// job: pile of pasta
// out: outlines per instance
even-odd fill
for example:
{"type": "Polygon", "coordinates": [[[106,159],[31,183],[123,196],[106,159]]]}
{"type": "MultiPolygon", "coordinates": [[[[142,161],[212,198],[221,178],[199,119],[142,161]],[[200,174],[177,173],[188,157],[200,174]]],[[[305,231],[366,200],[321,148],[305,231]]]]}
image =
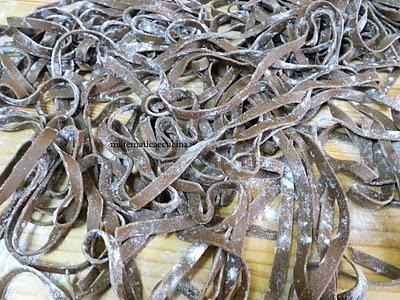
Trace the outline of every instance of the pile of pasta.
{"type": "Polygon", "coordinates": [[[400,104],[384,94],[397,77],[400,61],[400,3],[396,0],[253,0],[247,1],[209,0],[96,0],[75,2],[66,0],[38,8],[26,17],[9,17],[1,30],[0,65],[0,129],[9,132],[31,129],[34,137],[21,146],[0,177],[0,234],[10,254],[22,264],[0,278],[0,295],[4,293],[17,274],[29,273],[37,277],[55,299],[94,299],[111,287],[119,299],[143,299],[143,285],[136,257],[155,236],[174,234],[191,245],[153,289],[147,299],[164,299],[181,294],[190,299],[249,299],[250,274],[242,254],[245,236],[276,241],[272,271],[263,299],[361,299],[370,284],[360,266],[376,271],[390,279],[381,285],[399,284],[395,267],[366,253],[355,250],[347,254],[350,229],[350,201],[370,211],[392,204],[400,185],[400,161],[396,146],[400,139],[400,104]],[[79,264],[55,264],[42,258],[69,237],[70,230],[83,222],[88,230],[81,244],[86,261],[79,264]],[[358,149],[361,161],[335,159],[323,147],[329,139],[339,140],[358,149]],[[35,249],[23,248],[24,233],[31,224],[51,229],[45,244],[35,249]],[[194,287],[188,276],[202,257],[212,256],[211,266],[203,288],[194,287]],[[270,230],[253,222],[274,201],[279,201],[278,230],[270,230]],[[356,283],[350,290],[338,292],[337,285],[338,276],[347,276],[356,283]],[[346,191],[336,175],[345,171],[358,182],[346,191]],[[50,279],[50,273],[67,275],[66,290],[50,279]],[[295,246],[293,280],[287,276],[290,251],[295,246]],[[340,106],[344,101],[360,114],[357,120],[340,106]],[[345,260],[354,270],[354,276],[340,268],[345,260]],[[391,80],[382,81],[377,72],[391,73],[391,80]],[[316,115],[324,109],[329,115],[322,120],[316,115]],[[76,283],[68,280],[74,273],[80,278],[76,283]],[[224,207],[231,207],[229,215],[220,213],[224,207]],[[94,117],[95,107],[102,110],[94,117]]]}

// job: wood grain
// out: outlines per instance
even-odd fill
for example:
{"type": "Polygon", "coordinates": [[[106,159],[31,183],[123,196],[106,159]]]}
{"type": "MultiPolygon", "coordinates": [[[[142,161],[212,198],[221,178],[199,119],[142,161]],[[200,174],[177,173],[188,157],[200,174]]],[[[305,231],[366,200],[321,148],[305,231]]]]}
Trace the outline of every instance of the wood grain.
{"type": "MultiPolygon", "coordinates": [[[[352,217],[350,246],[360,249],[396,265],[400,266],[400,259],[398,252],[400,245],[400,210],[387,207],[377,212],[368,212],[351,205],[351,213],[352,217]]],[[[173,234],[165,237],[157,237],[141,252],[137,260],[144,281],[145,296],[147,296],[157,282],[168,272],[175,262],[188,247],[188,243],[178,240],[173,234]]],[[[245,244],[245,258],[251,272],[251,299],[261,299],[268,282],[273,262],[275,242],[246,237],[245,244]]],[[[54,262],[67,262],[74,263],[83,261],[80,242],[85,234],[85,226],[71,230],[66,239],[57,250],[47,255],[45,259],[54,262]]],[[[9,299],[50,299],[46,289],[42,287],[38,281],[29,275],[21,275],[11,286],[7,294],[9,299]]],[[[14,154],[23,142],[31,138],[32,132],[28,130],[12,133],[0,132],[0,169],[2,170],[12,158],[14,154]]],[[[6,24],[6,16],[23,16],[30,12],[34,7],[48,3],[47,1],[10,1],[0,0],[0,24],[6,24]]],[[[400,298],[400,286],[382,288],[371,286],[365,299],[369,300],[382,299],[394,300],[400,298]]],[[[342,159],[360,159],[356,149],[329,141],[325,148],[332,156],[342,159]]],[[[271,229],[277,228],[278,214],[277,208],[279,200],[277,200],[263,212],[255,222],[271,229]]],[[[27,243],[26,247],[35,248],[46,241],[48,233],[44,228],[39,230],[32,226],[26,231],[27,243]]],[[[200,288],[206,279],[211,259],[203,259],[196,267],[192,275],[194,285],[200,288]]],[[[19,263],[5,250],[4,241],[0,241],[0,276],[19,263]]],[[[340,180],[347,189],[352,183],[350,177],[340,173],[340,180]]],[[[350,288],[354,282],[340,278],[339,283],[340,289],[350,288]]],[[[367,277],[373,280],[384,280],[384,278],[365,269],[367,277]]],[[[400,80],[387,95],[393,96],[400,92],[400,80]]],[[[100,299],[116,299],[112,291],[108,290],[100,299]]],[[[357,116],[348,105],[341,106],[355,118],[357,116]]],[[[325,109],[319,113],[318,118],[329,116],[329,112],[325,109]]],[[[64,288],[65,282],[62,277],[54,276],[64,288]]],[[[293,268],[295,251],[293,247],[290,265],[293,268]]],[[[96,107],[92,113],[96,114],[100,111],[100,107],[96,107]]]]}

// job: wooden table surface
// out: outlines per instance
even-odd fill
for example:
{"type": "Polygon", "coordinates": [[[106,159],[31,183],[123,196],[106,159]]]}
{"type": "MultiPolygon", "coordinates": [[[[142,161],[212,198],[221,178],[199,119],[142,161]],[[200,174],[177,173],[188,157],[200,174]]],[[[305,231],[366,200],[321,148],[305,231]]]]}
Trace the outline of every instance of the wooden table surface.
{"type": "MultiPolygon", "coordinates": [[[[400,246],[400,210],[386,207],[377,212],[368,212],[350,204],[352,217],[350,246],[385,260],[395,265],[400,266],[399,250],[400,246]]],[[[157,282],[170,270],[174,263],[188,247],[188,243],[179,240],[172,234],[165,237],[157,237],[139,254],[137,261],[140,268],[146,297],[157,282]]],[[[263,292],[267,286],[274,256],[274,250],[275,242],[253,238],[245,238],[245,258],[251,272],[251,299],[262,299],[263,292]]],[[[81,250],[81,241],[85,233],[85,226],[73,229],[69,234],[67,238],[56,251],[46,255],[46,260],[54,262],[61,262],[76,263],[84,260],[81,250]]],[[[40,282],[29,275],[23,275],[14,280],[7,294],[8,299],[50,299],[45,288],[41,286],[40,282]]],[[[32,137],[32,131],[26,130],[12,133],[0,132],[0,171],[6,166],[22,143],[32,137]]],[[[45,4],[49,1],[0,0],[0,24],[6,24],[6,16],[22,16],[27,14],[36,6],[45,4]]],[[[400,286],[382,287],[371,286],[365,298],[370,300],[381,299],[400,299],[400,286]]],[[[325,149],[333,156],[340,159],[360,159],[356,149],[336,143],[328,142],[325,149]]],[[[277,200],[273,205],[265,209],[257,220],[257,224],[262,224],[271,229],[276,229],[278,220],[277,200]]],[[[34,247],[44,242],[48,234],[48,230],[31,227],[26,234],[27,240],[27,247],[34,247]]],[[[0,276],[19,263],[5,250],[4,241],[0,241],[0,276]]],[[[204,259],[195,270],[192,281],[195,286],[201,287],[207,277],[210,260],[204,259]]],[[[355,283],[347,279],[339,278],[339,289],[347,289],[355,283]]],[[[368,270],[364,270],[368,278],[372,280],[386,280],[381,276],[377,275],[368,270]]],[[[398,80],[388,95],[393,97],[400,92],[400,80],[398,80]]],[[[352,183],[350,178],[340,174],[341,181],[347,190],[352,183]]],[[[100,299],[117,299],[112,291],[108,290],[100,299]]],[[[62,277],[53,276],[65,288],[65,282],[62,277]]],[[[293,247],[290,265],[293,268],[295,250],[293,247]]],[[[320,112],[319,116],[329,116],[329,112],[325,110],[320,112]]],[[[345,111],[352,113],[350,107],[344,106],[345,111]]],[[[293,277],[290,271],[289,276],[293,277]]]]}

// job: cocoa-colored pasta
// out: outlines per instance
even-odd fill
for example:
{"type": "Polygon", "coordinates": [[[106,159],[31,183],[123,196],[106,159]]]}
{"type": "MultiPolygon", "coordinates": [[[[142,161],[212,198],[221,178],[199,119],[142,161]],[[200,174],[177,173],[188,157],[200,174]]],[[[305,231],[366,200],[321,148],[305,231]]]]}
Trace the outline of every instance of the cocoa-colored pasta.
{"type": "Polygon", "coordinates": [[[395,190],[400,188],[400,160],[393,143],[400,141],[400,104],[385,95],[397,77],[400,64],[400,4],[394,0],[254,0],[248,1],[212,0],[184,1],[93,0],[89,1],[62,1],[41,7],[26,17],[11,17],[0,33],[4,42],[0,47],[0,129],[10,132],[28,128],[34,131],[33,140],[23,144],[0,176],[0,237],[4,239],[7,249],[23,266],[10,271],[0,279],[0,295],[4,295],[11,280],[20,273],[30,273],[41,281],[55,299],[94,299],[111,287],[118,299],[144,299],[142,280],[135,256],[157,235],[173,234],[192,244],[150,293],[148,299],[159,300],[181,294],[190,299],[248,299],[250,294],[250,273],[243,255],[245,236],[276,240],[274,263],[264,299],[361,299],[370,284],[389,285],[399,284],[400,269],[366,253],[353,249],[351,258],[346,252],[350,231],[349,201],[369,210],[378,210],[394,201],[395,190]],[[49,263],[42,256],[57,249],[73,226],[83,221],[88,231],[81,244],[86,261],[73,265],[49,263]],[[30,223],[52,229],[47,241],[37,249],[28,251],[21,246],[24,231],[30,223]],[[354,145],[360,152],[360,161],[342,160],[331,157],[323,147],[330,138],[354,145]],[[253,220],[278,197],[280,201],[277,231],[256,225],[253,220]],[[194,287],[188,276],[202,257],[212,254],[212,263],[203,288],[194,287]],[[384,283],[368,282],[359,264],[391,279],[384,283]],[[354,287],[341,293],[337,290],[338,275],[356,280],[354,287]],[[346,191],[337,176],[338,172],[346,172],[359,182],[346,191]],[[66,274],[67,290],[60,289],[45,273],[66,274]],[[287,277],[292,247],[296,248],[293,281],[287,277]],[[358,119],[342,110],[338,102],[347,102],[360,114],[358,119]],[[331,124],[315,118],[322,109],[328,110],[331,124]],[[392,73],[382,88],[377,71],[392,73]],[[341,269],[340,262],[348,262],[355,272],[355,277],[341,269]],[[390,110],[390,116],[376,109],[376,103],[390,110]],[[221,214],[221,207],[232,206],[231,214],[221,214]],[[102,111],[94,117],[92,111],[102,103],[102,111]],[[55,110],[49,112],[44,103],[51,101],[55,110]],[[70,274],[80,274],[77,283],[69,279],[70,274]]]}

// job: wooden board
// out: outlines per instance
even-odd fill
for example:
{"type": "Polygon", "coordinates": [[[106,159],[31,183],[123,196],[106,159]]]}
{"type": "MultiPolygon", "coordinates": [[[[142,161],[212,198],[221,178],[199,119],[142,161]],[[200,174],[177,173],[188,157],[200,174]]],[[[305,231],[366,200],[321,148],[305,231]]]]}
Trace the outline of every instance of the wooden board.
{"type": "MultiPolygon", "coordinates": [[[[367,212],[351,205],[352,220],[351,225],[351,237],[350,246],[360,249],[400,267],[400,258],[398,254],[400,246],[400,210],[392,208],[385,208],[377,212],[367,212]]],[[[182,254],[188,248],[189,244],[176,239],[173,234],[166,237],[157,237],[141,252],[137,259],[143,279],[146,297],[158,281],[170,270],[174,263],[182,254]]],[[[274,250],[275,242],[246,237],[245,244],[245,258],[251,272],[251,299],[261,299],[268,282],[274,256],[274,250]]],[[[64,262],[75,263],[83,261],[83,256],[81,252],[81,241],[85,233],[85,226],[71,230],[66,240],[57,250],[46,256],[46,260],[54,262],[64,262]]],[[[28,275],[23,275],[14,281],[7,294],[9,299],[51,299],[45,289],[41,286],[39,281],[28,275]]],[[[28,130],[12,133],[0,132],[0,171],[6,166],[22,143],[31,138],[32,132],[28,130]]],[[[12,1],[0,0],[0,24],[6,24],[6,16],[22,16],[27,14],[36,6],[46,4],[46,1],[12,1]]],[[[400,299],[400,286],[383,288],[371,286],[365,299],[400,299]]],[[[340,159],[358,159],[358,154],[356,150],[336,143],[328,142],[325,149],[333,156],[340,159]]],[[[265,209],[256,222],[271,229],[277,228],[278,215],[277,206],[277,200],[273,205],[265,209]]],[[[4,241],[0,241],[0,276],[19,263],[5,249],[4,241]]],[[[207,277],[210,260],[204,259],[198,265],[192,275],[194,286],[201,287],[207,277]]],[[[28,247],[36,247],[45,242],[48,232],[32,228],[27,233],[28,247]]],[[[340,278],[338,286],[342,289],[351,287],[354,282],[340,278]]],[[[384,278],[365,269],[366,276],[372,280],[385,280],[384,278]]],[[[349,177],[341,174],[340,178],[346,189],[350,186],[352,182],[349,177]]],[[[390,97],[400,92],[400,80],[398,80],[394,88],[389,93],[390,97]]],[[[110,289],[100,299],[117,299],[110,289]]],[[[55,275],[54,279],[60,282],[60,286],[65,287],[65,280],[61,277],[55,275]]],[[[295,249],[292,249],[291,268],[293,267],[295,249]]],[[[329,114],[325,109],[319,114],[320,118],[329,114]]],[[[351,112],[350,108],[345,106],[346,111],[351,112]]]]}

